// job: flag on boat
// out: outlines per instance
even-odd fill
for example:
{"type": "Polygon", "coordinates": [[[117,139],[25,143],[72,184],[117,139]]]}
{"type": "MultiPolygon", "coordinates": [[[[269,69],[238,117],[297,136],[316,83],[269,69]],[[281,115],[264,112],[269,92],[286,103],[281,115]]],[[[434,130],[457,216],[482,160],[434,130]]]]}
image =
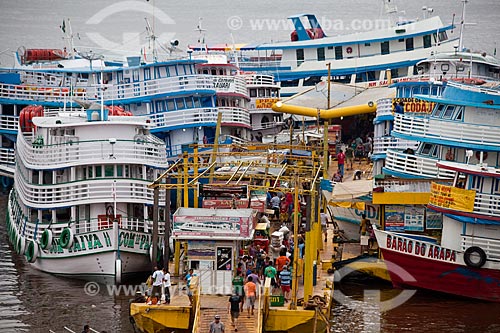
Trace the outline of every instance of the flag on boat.
{"type": "Polygon", "coordinates": [[[66,29],[65,20],[63,19],[62,25],[60,27],[64,34],[65,32],[66,34],[66,29]]]}

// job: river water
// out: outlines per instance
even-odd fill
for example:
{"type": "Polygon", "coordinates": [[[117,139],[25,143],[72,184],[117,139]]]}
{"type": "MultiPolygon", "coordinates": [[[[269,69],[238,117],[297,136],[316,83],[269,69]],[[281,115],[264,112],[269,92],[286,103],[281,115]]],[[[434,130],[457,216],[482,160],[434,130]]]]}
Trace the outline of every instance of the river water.
{"type": "MultiPolygon", "coordinates": [[[[179,50],[184,50],[187,44],[196,42],[199,35],[195,30],[201,16],[206,43],[253,43],[289,39],[290,27],[284,23],[287,16],[304,12],[317,14],[328,35],[342,34],[352,32],[354,23],[363,24],[367,27],[381,17],[381,0],[327,0],[305,1],[275,0],[271,1],[213,0],[209,3],[196,0],[173,1],[55,0],[1,0],[0,5],[0,66],[9,66],[12,62],[11,52],[22,45],[33,48],[63,48],[60,30],[63,18],[71,18],[76,47],[80,50],[93,50],[100,53],[103,45],[116,51],[126,50],[138,53],[145,45],[145,17],[149,17],[163,46],[171,39],[179,39],[179,50]]],[[[134,332],[128,318],[129,296],[110,296],[104,285],[96,295],[85,293],[85,282],[56,277],[30,269],[23,257],[16,254],[8,243],[5,224],[6,196],[0,194],[0,332],[65,332],[64,325],[79,333],[85,323],[96,329],[111,332],[134,332]]],[[[422,291],[418,291],[402,305],[381,314],[375,303],[361,302],[351,308],[339,303],[334,309],[335,317],[332,323],[332,332],[500,332],[500,305],[461,299],[422,291]]],[[[482,50],[491,53],[500,45],[500,26],[497,21],[500,14],[500,0],[473,0],[468,3],[466,21],[476,24],[465,28],[464,45],[475,50],[482,50]]],[[[414,18],[422,16],[422,7],[426,5],[434,9],[433,15],[440,15],[445,24],[452,21],[452,13],[456,14],[455,23],[459,22],[462,1],[456,0],[426,1],[402,0],[397,2],[399,15],[414,18]]],[[[379,290],[382,300],[396,297],[398,293],[388,285],[358,279],[343,283],[340,290],[353,299],[364,300],[366,293],[364,289],[379,290]]],[[[174,53],[183,53],[175,49],[174,53]]]]}
{"type": "MultiPolygon", "coordinates": [[[[0,195],[0,263],[0,333],[21,332],[67,332],[65,326],[79,333],[86,324],[99,331],[131,333],[135,331],[129,321],[128,312],[129,300],[133,297],[125,295],[124,289],[118,296],[102,284],[98,293],[85,287],[87,282],[57,277],[30,268],[23,256],[16,254],[9,242],[6,234],[5,217],[7,195],[0,195]]],[[[361,301],[355,304],[345,302],[337,303],[333,310],[332,332],[340,333],[371,332],[437,332],[462,333],[477,332],[500,333],[500,305],[459,298],[422,291],[418,291],[402,305],[381,313],[377,300],[387,301],[399,296],[400,291],[393,290],[389,284],[358,277],[342,282],[338,289],[351,299],[361,301]],[[376,302],[366,301],[371,296],[376,302]],[[373,298],[373,291],[379,293],[373,298]]]]}

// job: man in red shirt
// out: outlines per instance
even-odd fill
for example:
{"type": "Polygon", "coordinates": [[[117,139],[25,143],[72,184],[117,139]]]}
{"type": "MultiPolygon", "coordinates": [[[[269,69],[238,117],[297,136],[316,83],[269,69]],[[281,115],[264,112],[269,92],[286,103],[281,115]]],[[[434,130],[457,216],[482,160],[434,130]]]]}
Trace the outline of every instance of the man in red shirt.
{"type": "Polygon", "coordinates": [[[344,174],[344,168],[345,158],[346,158],[345,154],[344,154],[342,149],[341,148],[337,156],[338,167],[340,172],[341,177],[343,178],[344,174]]]}
{"type": "Polygon", "coordinates": [[[280,251],[280,255],[276,260],[276,268],[279,274],[283,268],[283,266],[287,265],[290,263],[290,259],[286,257],[286,249],[280,251]]]}

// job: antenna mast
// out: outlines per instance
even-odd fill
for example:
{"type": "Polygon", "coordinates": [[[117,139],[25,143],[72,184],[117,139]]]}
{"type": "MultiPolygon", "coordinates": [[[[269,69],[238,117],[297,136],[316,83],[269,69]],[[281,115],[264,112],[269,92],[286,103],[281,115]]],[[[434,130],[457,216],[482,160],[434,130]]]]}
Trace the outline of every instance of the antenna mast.
{"type": "Polygon", "coordinates": [[[149,41],[149,49],[152,49],[153,55],[153,61],[156,62],[157,62],[157,53],[155,44],[156,42],[157,37],[154,33],[154,30],[150,24],[148,18],[145,18],[146,24],[146,29],[147,35],[146,39],[150,40],[149,41]]]}
{"type": "Polygon", "coordinates": [[[460,25],[459,46],[459,52],[462,52],[463,44],[463,33],[465,25],[465,13],[466,3],[469,1],[467,0],[462,0],[463,5],[462,10],[461,20],[460,25]]]}

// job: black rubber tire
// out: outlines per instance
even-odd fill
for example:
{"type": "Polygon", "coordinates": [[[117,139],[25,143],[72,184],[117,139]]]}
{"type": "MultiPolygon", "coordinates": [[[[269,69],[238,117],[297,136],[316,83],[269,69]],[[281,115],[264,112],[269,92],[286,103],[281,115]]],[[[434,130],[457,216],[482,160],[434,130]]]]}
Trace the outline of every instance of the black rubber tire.
{"type": "Polygon", "coordinates": [[[483,266],[486,262],[487,258],[486,254],[482,248],[476,246],[472,246],[467,249],[464,253],[464,261],[468,267],[479,268],[483,266]],[[477,260],[476,256],[478,256],[480,260],[477,260]]]}

